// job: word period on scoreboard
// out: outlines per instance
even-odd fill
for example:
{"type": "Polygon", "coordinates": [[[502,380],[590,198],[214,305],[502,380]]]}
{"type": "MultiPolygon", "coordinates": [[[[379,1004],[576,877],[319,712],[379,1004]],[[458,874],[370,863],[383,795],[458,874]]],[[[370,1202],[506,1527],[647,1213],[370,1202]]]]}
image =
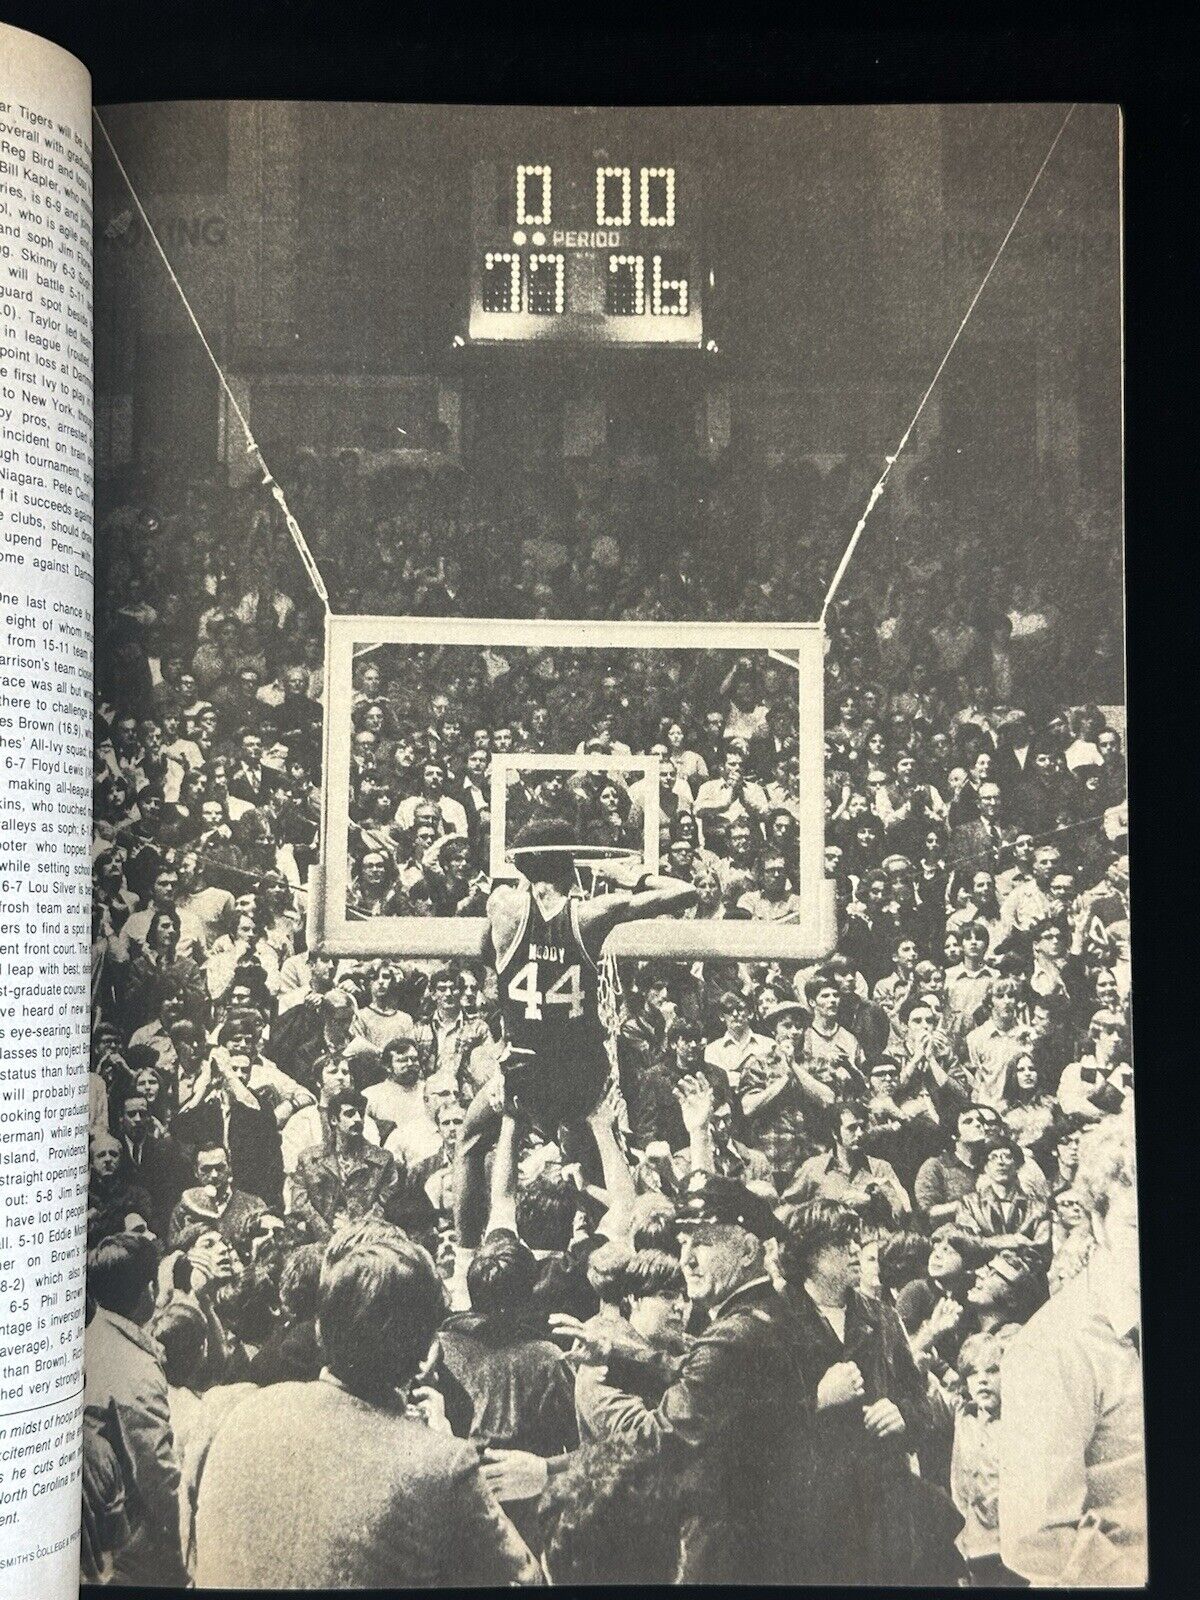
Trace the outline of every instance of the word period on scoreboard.
{"type": "Polygon", "coordinates": [[[534,158],[506,163],[482,161],[473,166],[469,338],[472,343],[530,343],[701,346],[702,302],[701,199],[697,171],[684,163],[534,158]]]}

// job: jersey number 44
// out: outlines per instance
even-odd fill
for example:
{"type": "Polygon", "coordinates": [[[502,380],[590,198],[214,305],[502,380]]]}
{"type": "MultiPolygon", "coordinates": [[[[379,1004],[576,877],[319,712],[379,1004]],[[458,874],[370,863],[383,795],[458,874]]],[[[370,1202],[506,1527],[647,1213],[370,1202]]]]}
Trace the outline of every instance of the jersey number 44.
{"type": "Polygon", "coordinates": [[[538,960],[529,960],[517,971],[508,984],[508,998],[522,1007],[525,1020],[544,1020],[547,1008],[567,1008],[558,1014],[576,1020],[584,1015],[584,994],[581,966],[577,963],[559,973],[548,989],[542,989],[538,960]]]}

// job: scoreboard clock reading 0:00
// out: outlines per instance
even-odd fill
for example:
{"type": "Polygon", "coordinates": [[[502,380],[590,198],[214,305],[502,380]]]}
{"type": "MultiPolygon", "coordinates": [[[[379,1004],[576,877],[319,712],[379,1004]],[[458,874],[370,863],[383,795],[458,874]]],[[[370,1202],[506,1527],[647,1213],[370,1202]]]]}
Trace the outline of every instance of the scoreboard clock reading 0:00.
{"type": "Polygon", "coordinates": [[[471,342],[700,347],[702,340],[702,266],[699,247],[701,218],[698,176],[688,165],[652,165],[599,158],[591,162],[536,159],[508,164],[477,162],[473,168],[469,338],[471,342]]]}

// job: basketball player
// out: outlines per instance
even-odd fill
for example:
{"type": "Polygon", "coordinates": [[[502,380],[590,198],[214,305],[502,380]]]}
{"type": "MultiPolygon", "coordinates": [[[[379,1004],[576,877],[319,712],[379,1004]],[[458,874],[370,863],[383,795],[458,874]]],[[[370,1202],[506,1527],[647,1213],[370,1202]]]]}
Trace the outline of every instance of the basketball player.
{"type": "Polygon", "coordinates": [[[455,1215],[460,1249],[477,1246],[487,1214],[486,1157],[498,1136],[503,1113],[528,1122],[552,1140],[562,1127],[581,1128],[605,1091],[610,1072],[605,1032],[599,1013],[600,954],[607,935],[622,922],[682,912],[698,899],[692,884],[647,873],[640,860],[595,861],[595,869],[618,887],[590,901],[572,894],[576,873],[571,846],[580,843],[571,825],[559,818],[532,821],[519,833],[513,854],[522,882],[496,885],[488,899],[489,941],[497,972],[504,1037],[504,1104],[490,1085],[480,1090],[468,1111],[455,1160],[455,1215]]]}

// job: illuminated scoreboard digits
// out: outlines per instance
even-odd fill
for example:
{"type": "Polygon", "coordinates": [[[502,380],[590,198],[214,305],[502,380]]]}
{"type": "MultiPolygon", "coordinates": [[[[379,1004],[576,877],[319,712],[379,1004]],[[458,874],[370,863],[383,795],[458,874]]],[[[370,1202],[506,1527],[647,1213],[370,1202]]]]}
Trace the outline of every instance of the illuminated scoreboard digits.
{"type": "Polygon", "coordinates": [[[525,310],[532,315],[563,315],[565,308],[565,256],[560,253],[534,253],[528,259],[528,275],[526,285],[525,310]]]}
{"type": "Polygon", "coordinates": [[[520,309],[521,264],[519,256],[513,252],[496,252],[488,251],[485,255],[485,273],[483,291],[484,310],[491,314],[513,312],[520,309]]]}
{"type": "Polygon", "coordinates": [[[699,185],[695,171],[681,163],[585,161],[531,154],[531,159],[508,163],[479,162],[473,170],[469,340],[480,343],[556,342],[560,344],[700,347],[702,340],[702,262],[699,185]]]}

